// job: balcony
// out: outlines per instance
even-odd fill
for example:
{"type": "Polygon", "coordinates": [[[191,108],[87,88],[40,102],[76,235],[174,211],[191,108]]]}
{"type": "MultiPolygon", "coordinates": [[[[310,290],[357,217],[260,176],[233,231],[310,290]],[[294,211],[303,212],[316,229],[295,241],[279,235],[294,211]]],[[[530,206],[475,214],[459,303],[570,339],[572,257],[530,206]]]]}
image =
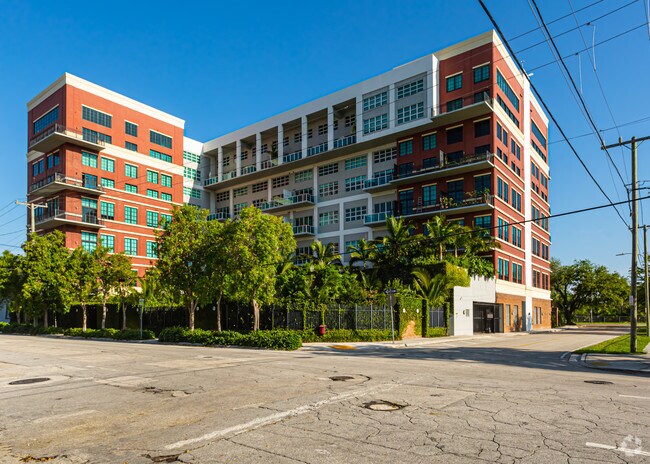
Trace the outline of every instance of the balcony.
{"type": "Polygon", "coordinates": [[[277,159],[271,159],[269,160],[265,160],[261,162],[261,170],[269,169],[270,168],[278,165],[278,163],[277,159]]]}
{"type": "Polygon", "coordinates": [[[334,140],[334,149],[343,147],[356,143],[356,134],[352,134],[354,135],[350,135],[334,140]]]}
{"type": "Polygon", "coordinates": [[[435,178],[461,174],[477,170],[494,167],[494,153],[485,153],[465,155],[455,160],[445,159],[445,155],[441,154],[440,158],[437,165],[420,169],[405,173],[400,173],[395,169],[394,178],[390,183],[395,186],[433,179],[435,178]]]}
{"type": "Polygon", "coordinates": [[[314,156],[321,153],[328,151],[328,144],[329,143],[325,142],[318,145],[310,147],[308,147],[307,152],[307,157],[314,156]]]}
{"type": "Polygon", "coordinates": [[[227,181],[225,180],[233,179],[237,177],[237,171],[235,170],[231,170],[233,171],[226,172],[222,174],[222,181],[227,181]]]}
{"type": "Polygon", "coordinates": [[[301,150],[289,154],[283,155],[283,163],[287,163],[296,161],[302,159],[302,150],[301,150]]]}
{"type": "Polygon", "coordinates": [[[216,213],[212,213],[207,216],[207,220],[210,221],[214,220],[221,221],[225,221],[228,219],[230,219],[230,215],[228,213],[224,212],[218,212],[216,213]]]}
{"type": "Polygon", "coordinates": [[[478,94],[463,98],[464,99],[453,100],[437,107],[432,108],[430,118],[437,126],[452,124],[463,120],[479,116],[494,111],[493,99],[487,91],[482,94],[478,94]]]}
{"type": "Polygon", "coordinates": [[[242,170],[242,175],[252,174],[253,173],[257,171],[256,166],[257,165],[247,165],[249,166],[242,167],[241,172],[242,170]]]}
{"type": "Polygon", "coordinates": [[[92,181],[75,179],[64,176],[62,173],[55,173],[38,182],[32,184],[29,189],[30,194],[37,193],[40,195],[47,196],[65,190],[71,190],[85,194],[102,195],[105,193],[103,187],[97,185],[96,181],[92,181]]]}
{"type": "Polygon", "coordinates": [[[312,225],[294,225],[293,228],[293,232],[295,237],[314,236],[315,234],[315,227],[312,225]]]}
{"type": "Polygon", "coordinates": [[[63,126],[59,124],[55,124],[42,131],[29,140],[28,149],[45,153],[50,151],[65,143],[71,143],[75,145],[95,151],[102,151],[105,147],[105,142],[95,137],[84,137],[81,131],[63,126]]]}
{"type": "Polygon", "coordinates": [[[376,192],[386,190],[392,190],[393,188],[391,182],[393,179],[393,172],[390,172],[390,174],[383,175],[378,177],[374,177],[366,180],[364,186],[364,190],[368,192],[376,192]]]}
{"type": "Polygon", "coordinates": [[[416,207],[412,211],[406,212],[402,212],[402,217],[411,219],[427,217],[442,213],[446,215],[455,214],[462,214],[476,212],[488,209],[494,209],[494,195],[487,194],[481,195],[473,194],[468,194],[466,198],[459,202],[455,202],[449,197],[440,198],[439,202],[433,205],[416,207]]]}
{"type": "Polygon", "coordinates": [[[61,209],[49,210],[46,209],[43,215],[37,215],[35,218],[35,224],[41,229],[49,229],[67,225],[73,225],[86,228],[101,229],[105,227],[103,220],[98,218],[96,214],[87,214],[83,215],[76,213],[71,213],[61,209]]]}
{"type": "Polygon", "coordinates": [[[369,214],[364,217],[364,225],[374,227],[385,225],[387,218],[393,216],[392,212],[384,212],[380,213],[369,214]]]}
{"type": "Polygon", "coordinates": [[[216,175],[215,177],[211,177],[207,179],[205,179],[203,183],[204,187],[207,186],[213,185],[219,182],[219,179],[216,175]]]}
{"type": "Polygon", "coordinates": [[[286,198],[277,197],[270,202],[263,203],[261,209],[270,213],[275,213],[296,210],[308,207],[313,207],[316,202],[314,195],[306,193],[296,195],[286,198]]]}

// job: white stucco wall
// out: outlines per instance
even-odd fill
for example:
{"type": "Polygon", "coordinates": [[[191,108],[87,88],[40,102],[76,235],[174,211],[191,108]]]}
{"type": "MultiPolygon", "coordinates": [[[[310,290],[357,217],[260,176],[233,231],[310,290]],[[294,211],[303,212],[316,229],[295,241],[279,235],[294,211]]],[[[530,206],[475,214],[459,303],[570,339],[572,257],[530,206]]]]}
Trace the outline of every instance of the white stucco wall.
{"type": "Polygon", "coordinates": [[[496,292],[496,284],[495,279],[471,278],[469,287],[463,287],[455,286],[453,292],[453,314],[450,320],[450,335],[456,336],[461,335],[473,335],[473,302],[495,303],[496,292]]]}

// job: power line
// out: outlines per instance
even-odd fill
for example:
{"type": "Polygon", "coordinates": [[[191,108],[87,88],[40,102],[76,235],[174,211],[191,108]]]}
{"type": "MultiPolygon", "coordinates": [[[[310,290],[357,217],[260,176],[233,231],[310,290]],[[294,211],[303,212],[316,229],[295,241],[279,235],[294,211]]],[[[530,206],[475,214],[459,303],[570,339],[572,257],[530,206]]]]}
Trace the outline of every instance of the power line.
{"type": "MultiPolygon", "coordinates": [[[[606,129],[603,129],[599,132],[605,132],[618,129],[619,128],[631,125],[637,124],[641,122],[650,121],[650,115],[639,119],[620,124],[606,129]]],[[[573,140],[579,138],[586,137],[592,135],[592,132],[588,132],[577,136],[569,137],[569,140],[573,140]]],[[[563,139],[559,139],[553,141],[547,142],[550,144],[554,144],[566,141],[563,139]]]]}
{"type": "MultiPolygon", "coordinates": [[[[535,28],[511,38],[510,40],[512,41],[527,35],[536,31],[539,30],[539,26],[538,28],[535,28]]],[[[605,0],[598,0],[579,9],[577,12],[582,11],[603,2],[605,0]]],[[[560,17],[553,20],[548,23],[549,25],[557,22],[570,16],[571,16],[571,14],[567,14],[565,15],[560,17]]]]}
{"type": "MultiPolygon", "coordinates": [[[[521,73],[525,76],[531,88],[539,98],[540,102],[549,115],[549,116],[556,126],[578,160],[600,191],[611,204],[613,203],[609,196],[595,178],[582,159],[573,145],[568,139],[566,134],[562,128],[546,103],[530,79],[527,72],[521,73]]],[[[495,28],[503,40],[504,44],[513,58],[513,62],[517,63],[516,57],[509,43],[502,32],[498,24],[485,4],[483,0],[478,0],[480,4],[495,28]]],[[[630,228],[618,209],[614,208],[620,218],[627,228],[630,228]]]]}

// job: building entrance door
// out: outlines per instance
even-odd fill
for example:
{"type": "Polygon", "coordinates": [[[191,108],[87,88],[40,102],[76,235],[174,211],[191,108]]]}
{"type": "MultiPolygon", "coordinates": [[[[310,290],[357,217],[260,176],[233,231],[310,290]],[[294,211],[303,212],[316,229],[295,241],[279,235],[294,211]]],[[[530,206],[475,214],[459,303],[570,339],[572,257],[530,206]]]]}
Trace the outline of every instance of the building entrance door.
{"type": "Polygon", "coordinates": [[[496,304],[486,303],[474,303],[473,312],[474,313],[473,320],[473,325],[474,333],[494,333],[502,331],[501,324],[500,306],[496,304]]]}

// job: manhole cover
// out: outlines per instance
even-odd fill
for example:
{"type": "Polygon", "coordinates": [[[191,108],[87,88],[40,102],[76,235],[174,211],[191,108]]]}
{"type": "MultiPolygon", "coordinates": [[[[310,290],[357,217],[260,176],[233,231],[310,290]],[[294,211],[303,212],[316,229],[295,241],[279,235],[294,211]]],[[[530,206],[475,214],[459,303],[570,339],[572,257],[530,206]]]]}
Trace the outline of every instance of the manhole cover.
{"type": "Polygon", "coordinates": [[[614,383],[609,381],[593,380],[587,380],[583,382],[587,383],[601,385],[610,385],[614,383]]]}
{"type": "Polygon", "coordinates": [[[23,385],[36,383],[45,382],[50,380],[50,378],[46,377],[41,377],[39,378],[33,378],[25,379],[9,382],[9,385],[23,385]]]}
{"type": "Polygon", "coordinates": [[[333,381],[343,381],[352,380],[355,378],[351,376],[333,376],[329,378],[333,381]]]}
{"type": "Polygon", "coordinates": [[[374,401],[364,404],[365,408],[375,411],[393,411],[401,409],[406,406],[382,400],[378,401],[374,401]]]}

